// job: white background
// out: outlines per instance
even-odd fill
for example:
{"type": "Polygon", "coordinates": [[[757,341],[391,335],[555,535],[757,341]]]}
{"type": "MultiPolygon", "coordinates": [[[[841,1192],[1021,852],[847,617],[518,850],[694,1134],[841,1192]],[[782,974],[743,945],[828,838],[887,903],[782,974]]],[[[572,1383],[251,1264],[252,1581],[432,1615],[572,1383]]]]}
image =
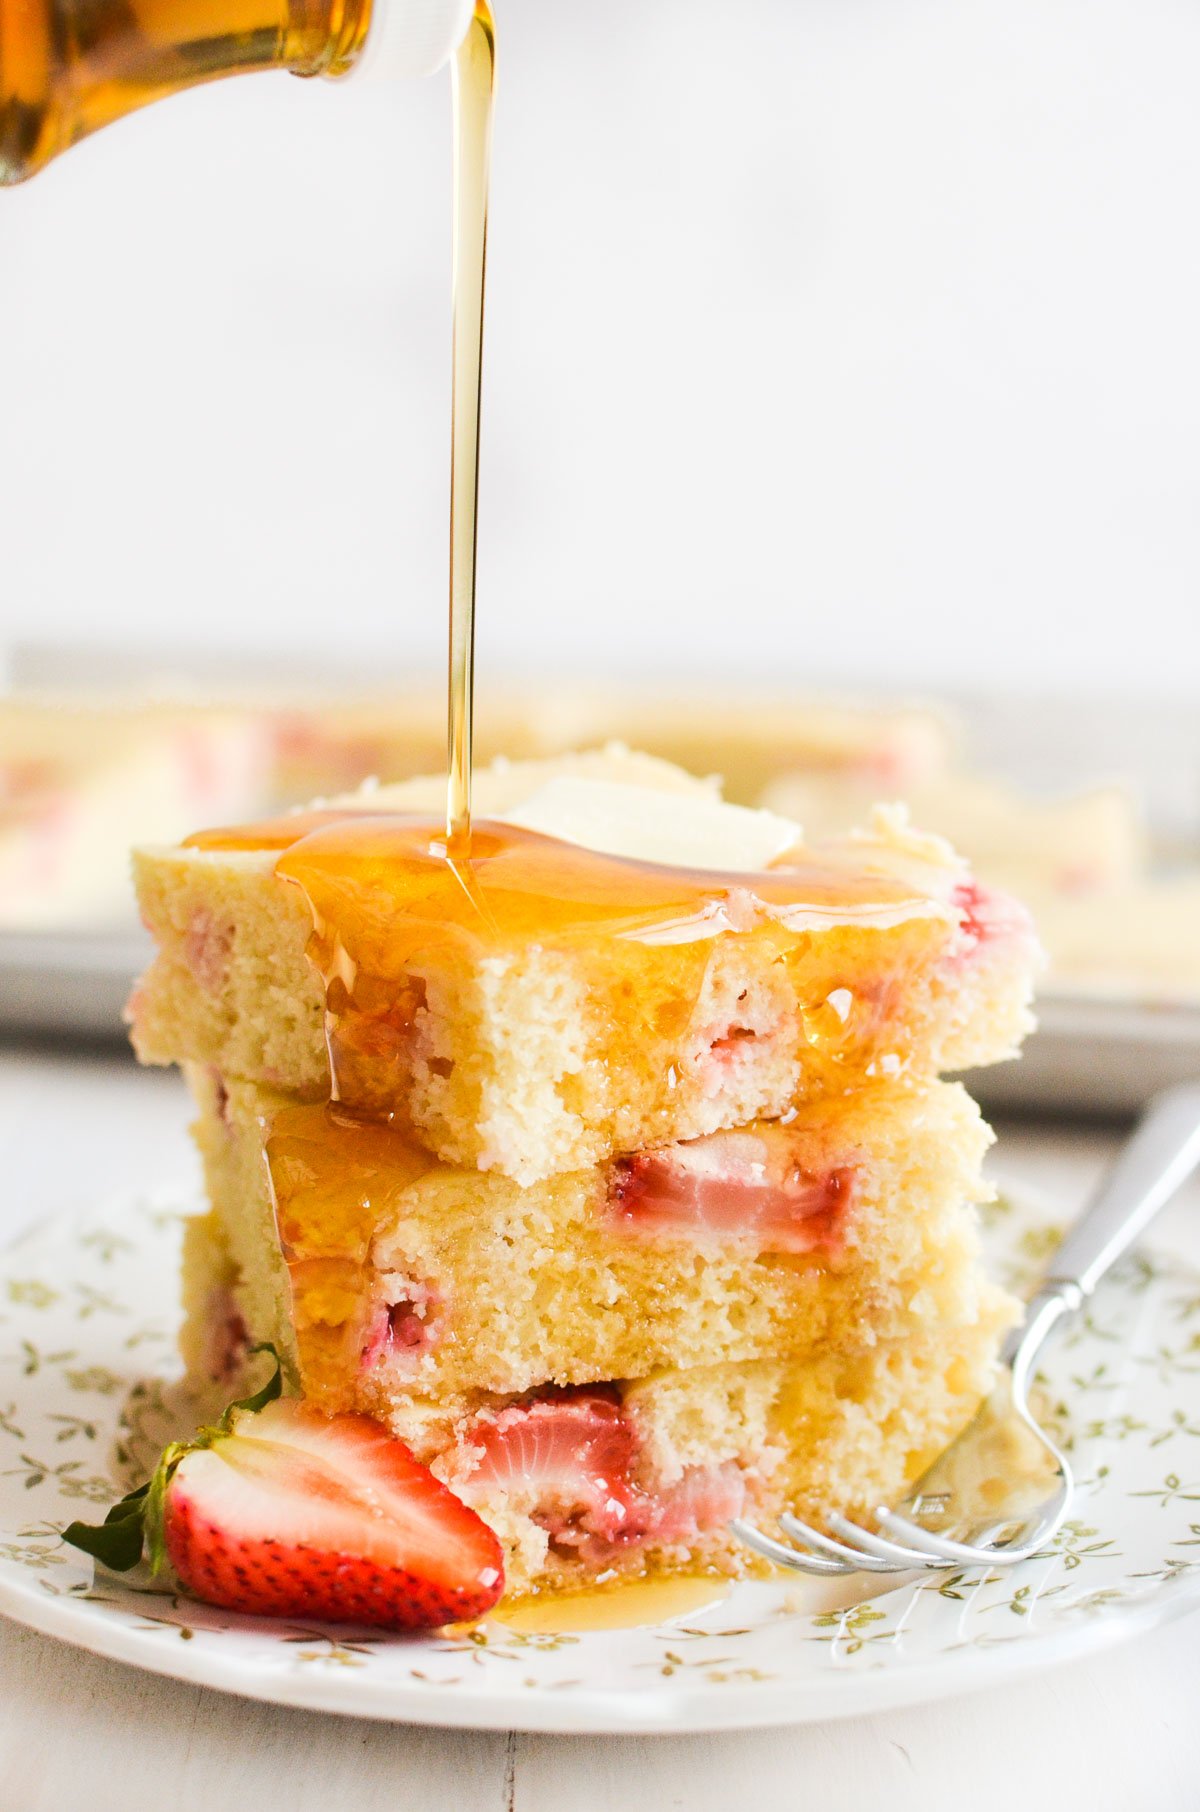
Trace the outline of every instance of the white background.
{"type": "MultiPolygon", "coordinates": [[[[501,62],[485,398],[480,637],[485,674],[530,664],[640,674],[685,668],[808,680],[1189,695],[1200,676],[1200,231],[1200,6],[1176,0],[497,0],[501,62]]],[[[392,665],[439,661],[444,638],[448,415],[449,104],[447,76],[393,92],[273,76],[213,85],[109,129],[0,203],[0,635],[304,648],[392,665]]]]}

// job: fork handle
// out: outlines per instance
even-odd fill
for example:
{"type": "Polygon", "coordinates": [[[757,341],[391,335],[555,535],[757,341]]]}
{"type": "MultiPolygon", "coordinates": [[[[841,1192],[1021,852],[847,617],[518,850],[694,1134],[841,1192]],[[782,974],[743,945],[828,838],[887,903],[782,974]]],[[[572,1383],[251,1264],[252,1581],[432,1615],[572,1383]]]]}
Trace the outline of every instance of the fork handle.
{"type": "Polygon", "coordinates": [[[1024,1345],[1029,1335],[1037,1348],[1055,1323],[1081,1306],[1114,1263],[1129,1249],[1200,1164],[1200,1085],[1200,1081],[1167,1089],[1152,1099],[1128,1143],[1081,1215],[1051,1257],[1045,1282],[1031,1301],[1026,1319],[1013,1344],[1024,1345]]]}

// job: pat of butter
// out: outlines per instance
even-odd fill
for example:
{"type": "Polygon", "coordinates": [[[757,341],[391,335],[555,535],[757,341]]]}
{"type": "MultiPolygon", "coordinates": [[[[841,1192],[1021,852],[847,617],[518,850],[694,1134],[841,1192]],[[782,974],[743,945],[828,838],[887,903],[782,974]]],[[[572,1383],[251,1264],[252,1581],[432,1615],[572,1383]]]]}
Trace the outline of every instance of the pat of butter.
{"type": "Polygon", "coordinates": [[[768,811],[742,807],[702,793],[665,793],[649,787],[573,776],[559,776],[546,782],[521,804],[499,815],[513,825],[615,856],[672,866],[746,872],[765,868],[801,840],[801,828],[792,821],[768,811]]]}

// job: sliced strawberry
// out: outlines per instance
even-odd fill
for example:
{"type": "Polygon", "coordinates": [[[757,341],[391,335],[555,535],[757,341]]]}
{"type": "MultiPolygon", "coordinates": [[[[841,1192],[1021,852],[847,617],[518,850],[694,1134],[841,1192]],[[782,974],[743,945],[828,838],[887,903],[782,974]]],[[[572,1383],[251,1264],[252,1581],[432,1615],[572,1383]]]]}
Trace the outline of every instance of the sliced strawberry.
{"type": "Polygon", "coordinates": [[[477,1423],[467,1438],[477,1457],[461,1488],[465,1497],[485,1500],[501,1495],[545,1528],[556,1547],[599,1565],[619,1551],[652,1540],[683,1543],[739,1514],[744,1502],[744,1481],[736,1465],[690,1469],[673,1485],[657,1492],[634,1478],[638,1433],[613,1394],[597,1388],[582,1388],[515,1405],[477,1423]]]}
{"type": "Polygon", "coordinates": [[[753,1131],[730,1131],[643,1152],[617,1160],[612,1169],[608,1204],[613,1218],[628,1231],[663,1236],[745,1243],[759,1253],[804,1253],[837,1247],[854,1191],[855,1169],[849,1164],[810,1170],[799,1161],[796,1135],[786,1126],[765,1126],[753,1131]]]}
{"type": "Polygon", "coordinates": [[[218,993],[224,984],[234,937],[233,926],[216,920],[210,912],[202,908],[193,914],[184,938],[184,957],[201,988],[210,993],[218,993]]]}
{"type": "Polygon", "coordinates": [[[73,1522],[63,1530],[63,1538],[117,1571],[130,1571],[147,1554],[155,1573],[169,1559],[187,1590],[230,1609],[260,1614],[369,1623],[395,1629],[429,1628],[482,1615],[500,1598],[504,1583],[502,1552],[494,1532],[377,1422],[360,1415],[324,1416],[300,1402],[282,1400],[282,1363],[273,1346],[251,1348],[273,1355],[273,1371],[258,1391],[227,1408],[217,1423],[165,1449],[151,1478],[112,1507],[100,1526],[73,1522]]]}
{"type": "Polygon", "coordinates": [[[670,1543],[686,1543],[740,1515],[745,1507],[746,1489],[744,1474],[736,1464],[730,1462],[719,1466],[688,1468],[675,1485],[666,1488],[659,1494],[654,1533],[659,1540],[670,1543]]]}
{"type": "Polygon", "coordinates": [[[589,1534],[614,1543],[643,1533],[647,1522],[648,1500],[631,1476],[637,1440],[632,1426],[611,1394],[586,1389],[549,1396],[502,1410],[493,1418],[477,1422],[468,1439],[479,1455],[466,1486],[471,1497],[500,1492],[531,1512],[559,1541],[578,1546],[589,1534]]]}
{"type": "Polygon", "coordinates": [[[439,1300],[435,1290],[415,1278],[386,1273],[383,1278],[384,1294],[367,1321],[361,1355],[362,1369],[369,1370],[388,1361],[398,1365],[401,1372],[415,1373],[421,1356],[437,1343],[441,1333],[438,1315],[439,1300]]]}
{"type": "Polygon", "coordinates": [[[751,1010],[743,993],[732,1015],[704,1027],[699,1035],[693,1062],[702,1093],[710,1100],[719,1098],[729,1089],[746,1085],[755,1065],[773,1060],[778,1052],[783,1023],[767,1009],[751,1010]]]}
{"type": "Polygon", "coordinates": [[[428,1628],[481,1615],[497,1602],[503,1588],[503,1555],[494,1533],[379,1424],[358,1414],[327,1418],[295,1401],[277,1401],[258,1412],[236,1415],[230,1432],[183,1456],[166,1489],[164,1525],[167,1554],[183,1584],[198,1596],[231,1609],[268,1615],[363,1622],[398,1629],[428,1628]]]}
{"type": "Polygon", "coordinates": [[[226,1382],[235,1376],[243,1363],[249,1344],[249,1336],[232,1288],[228,1284],[220,1283],[212,1287],[207,1294],[203,1325],[206,1330],[202,1361],[203,1373],[215,1383],[226,1382]]]}
{"type": "Polygon", "coordinates": [[[960,914],[960,942],[956,953],[959,957],[972,954],[987,944],[1021,938],[1034,938],[1033,922],[1026,906],[1011,896],[971,878],[956,885],[951,894],[951,902],[960,914]]]}

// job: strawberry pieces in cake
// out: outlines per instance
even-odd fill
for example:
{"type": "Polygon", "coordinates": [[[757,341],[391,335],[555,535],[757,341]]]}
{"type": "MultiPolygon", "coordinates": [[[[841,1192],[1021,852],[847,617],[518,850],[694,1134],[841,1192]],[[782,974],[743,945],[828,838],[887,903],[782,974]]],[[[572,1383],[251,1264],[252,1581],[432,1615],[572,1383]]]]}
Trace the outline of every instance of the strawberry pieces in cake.
{"type": "Polygon", "coordinates": [[[985,885],[975,878],[971,877],[957,884],[950,894],[951,903],[960,915],[960,945],[958,957],[969,956],[991,944],[1022,941],[1035,948],[1035,935],[1031,916],[1027,908],[1009,894],[985,885]]]}
{"type": "Polygon", "coordinates": [[[850,1164],[810,1171],[798,1159],[795,1140],[785,1125],[764,1125],[754,1129],[728,1131],[619,1158],[612,1167],[608,1207],[616,1223],[632,1232],[660,1237],[745,1242],[759,1252],[801,1254],[839,1247],[845,1218],[853,1199],[855,1172],[850,1164]]]}
{"type": "Polygon", "coordinates": [[[503,1410],[492,1419],[481,1419],[471,1431],[468,1444],[479,1453],[469,1477],[470,1494],[487,1495],[498,1490],[506,1496],[529,1499],[537,1506],[539,1519],[556,1540],[575,1546],[591,1535],[613,1543],[645,1533],[645,1495],[632,1479],[635,1434],[614,1396],[599,1388],[559,1392],[503,1410]]]}
{"type": "Polygon", "coordinates": [[[741,1513],[746,1492],[741,1471],[735,1465],[688,1469],[672,1485],[658,1491],[634,1476],[639,1434],[614,1393],[599,1386],[550,1393],[479,1419],[466,1439],[474,1461],[458,1487],[466,1496],[484,1502],[493,1497],[524,1505],[558,1550],[600,1565],[606,1557],[650,1540],[685,1542],[741,1513]]]}

